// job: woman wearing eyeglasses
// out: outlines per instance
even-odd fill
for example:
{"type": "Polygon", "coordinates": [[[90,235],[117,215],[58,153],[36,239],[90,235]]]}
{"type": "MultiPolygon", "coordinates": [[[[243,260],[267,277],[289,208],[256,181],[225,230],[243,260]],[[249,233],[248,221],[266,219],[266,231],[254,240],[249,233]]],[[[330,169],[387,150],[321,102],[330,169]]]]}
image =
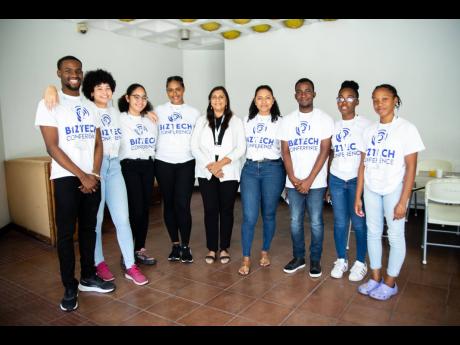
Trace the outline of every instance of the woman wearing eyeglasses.
{"type": "Polygon", "coordinates": [[[160,105],[155,109],[158,119],[158,140],[155,163],[156,178],[162,195],[164,220],[172,243],[172,250],[167,260],[174,262],[180,261],[184,263],[190,263],[194,261],[189,244],[192,222],[190,206],[195,179],[195,160],[191,150],[191,139],[196,120],[199,118],[200,114],[198,110],[185,103],[183,98],[185,89],[182,77],[178,76],[167,77],[166,89],[169,100],[166,104],[160,105]]]}
{"type": "Polygon", "coordinates": [[[367,237],[366,220],[356,215],[354,211],[354,206],[360,157],[361,153],[358,148],[362,146],[362,140],[363,131],[372,123],[367,119],[356,114],[356,108],[359,104],[359,85],[353,81],[344,81],[336,98],[338,109],[341,114],[342,119],[335,122],[335,129],[332,138],[332,145],[330,159],[328,190],[332,204],[334,217],[334,237],[337,257],[330,275],[334,278],[342,278],[343,274],[348,271],[349,266],[346,248],[350,219],[354,230],[356,241],[356,260],[350,270],[349,281],[361,281],[367,273],[366,257],[367,245],[367,237]]]}
{"type": "Polygon", "coordinates": [[[154,181],[154,161],[157,136],[157,126],[144,115],[153,108],[148,99],[145,89],[141,84],[131,84],[126,92],[118,101],[118,106],[121,113],[120,120],[122,135],[119,155],[122,171],[126,186],[128,198],[129,217],[133,235],[136,261],[147,265],[152,265],[156,263],[156,259],[147,252],[145,245],[149,222],[149,210],[152,197],[154,181]]]}

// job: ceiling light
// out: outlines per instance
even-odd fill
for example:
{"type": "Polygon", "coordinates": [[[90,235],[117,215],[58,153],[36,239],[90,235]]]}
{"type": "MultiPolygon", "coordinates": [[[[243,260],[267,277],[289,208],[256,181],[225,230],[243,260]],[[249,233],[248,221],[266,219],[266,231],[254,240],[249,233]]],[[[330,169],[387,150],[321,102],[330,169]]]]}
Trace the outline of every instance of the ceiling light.
{"type": "Polygon", "coordinates": [[[221,25],[219,23],[215,22],[209,22],[200,25],[203,30],[210,31],[214,31],[220,28],[221,25]]]}
{"type": "Polygon", "coordinates": [[[119,19],[120,21],[129,23],[130,22],[136,20],[134,19],[119,19]]]}
{"type": "Polygon", "coordinates": [[[260,33],[266,32],[271,29],[271,25],[267,24],[259,24],[261,25],[257,25],[250,27],[254,30],[253,31],[260,33]]]}
{"type": "Polygon", "coordinates": [[[182,22],[187,23],[191,23],[197,20],[195,19],[180,19],[182,22]]]}
{"type": "Polygon", "coordinates": [[[233,19],[233,22],[237,24],[244,25],[242,24],[246,24],[252,20],[250,19],[233,19]]]}
{"type": "Polygon", "coordinates": [[[304,24],[304,19],[288,19],[283,22],[285,26],[289,28],[296,29],[300,27],[304,24]]]}
{"type": "Polygon", "coordinates": [[[238,38],[241,34],[241,32],[237,30],[231,30],[229,31],[223,32],[221,33],[224,38],[229,40],[238,38]]]}

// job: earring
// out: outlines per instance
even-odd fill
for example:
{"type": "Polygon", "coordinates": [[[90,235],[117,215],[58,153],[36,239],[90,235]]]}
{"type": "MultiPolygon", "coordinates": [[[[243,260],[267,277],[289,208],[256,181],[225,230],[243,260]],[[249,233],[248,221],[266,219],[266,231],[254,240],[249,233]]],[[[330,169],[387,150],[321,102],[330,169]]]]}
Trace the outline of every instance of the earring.
{"type": "Polygon", "coordinates": [[[213,110],[213,107],[211,105],[210,109],[213,110]]]}

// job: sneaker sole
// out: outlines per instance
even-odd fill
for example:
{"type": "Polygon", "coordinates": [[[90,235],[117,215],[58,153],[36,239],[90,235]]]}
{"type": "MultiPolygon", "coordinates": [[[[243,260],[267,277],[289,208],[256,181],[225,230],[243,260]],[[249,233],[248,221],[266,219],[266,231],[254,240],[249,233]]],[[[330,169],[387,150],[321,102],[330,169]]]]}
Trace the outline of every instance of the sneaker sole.
{"type": "Polygon", "coordinates": [[[74,308],[72,309],[67,309],[62,306],[62,304],[60,304],[60,309],[66,312],[70,312],[76,310],[78,307],[78,300],[74,308]]]}
{"type": "Polygon", "coordinates": [[[351,279],[349,275],[349,281],[355,282],[362,281],[365,277],[364,275],[362,278],[358,279],[351,279]]]}
{"type": "Polygon", "coordinates": [[[181,260],[183,259],[179,260],[183,263],[193,263],[193,259],[191,260],[181,260]]]}
{"type": "Polygon", "coordinates": [[[304,264],[302,265],[301,265],[296,268],[291,270],[284,269],[282,270],[286,273],[293,273],[299,270],[300,269],[304,268],[306,265],[304,264]]]}
{"type": "Polygon", "coordinates": [[[172,262],[176,262],[180,261],[180,258],[168,258],[168,261],[172,262]]]}
{"type": "Polygon", "coordinates": [[[310,277],[316,278],[321,276],[322,274],[322,272],[317,274],[313,274],[309,272],[310,277]]]}
{"type": "Polygon", "coordinates": [[[85,292],[92,292],[107,293],[111,292],[115,290],[115,288],[111,289],[104,289],[106,290],[96,287],[91,287],[85,286],[81,284],[79,284],[78,287],[79,290],[85,292]]]}
{"type": "Polygon", "coordinates": [[[132,277],[125,273],[124,277],[125,275],[125,279],[126,278],[133,281],[135,284],[140,286],[148,284],[149,281],[147,280],[143,282],[138,282],[132,278],[132,277]]]}

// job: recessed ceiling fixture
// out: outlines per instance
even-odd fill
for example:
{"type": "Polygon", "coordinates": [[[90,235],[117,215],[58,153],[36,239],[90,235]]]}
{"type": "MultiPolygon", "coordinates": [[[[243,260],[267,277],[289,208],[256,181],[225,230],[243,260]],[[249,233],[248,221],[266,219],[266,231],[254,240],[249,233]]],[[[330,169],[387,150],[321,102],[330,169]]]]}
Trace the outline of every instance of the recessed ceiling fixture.
{"type": "Polygon", "coordinates": [[[126,23],[134,21],[136,19],[118,19],[123,22],[128,22],[126,23]]]}
{"type": "Polygon", "coordinates": [[[180,19],[182,22],[187,23],[191,23],[196,21],[196,19],[180,19]]]}
{"type": "Polygon", "coordinates": [[[243,25],[246,24],[252,20],[250,19],[233,19],[233,22],[237,24],[243,25]]]}
{"type": "Polygon", "coordinates": [[[231,30],[229,31],[223,32],[221,33],[224,38],[229,40],[238,38],[241,34],[241,32],[237,30],[231,30]]]}
{"type": "Polygon", "coordinates": [[[251,27],[253,31],[260,33],[266,32],[271,29],[271,25],[267,24],[260,24],[251,27]]]}
{"type": "Polygon", "coordinates": [[[288,19],[283,21],[284,25],[289,28],[296,29],[300,27],[304,24],[304,19],[288,19]]]}
{"type": "Polygon", "coordinates": [[[210,31],[214,31],[220,28],[221,24],[220,24],[216,22],[210,22],[202,24],[200,26],[203,30],[210,31]]]}

